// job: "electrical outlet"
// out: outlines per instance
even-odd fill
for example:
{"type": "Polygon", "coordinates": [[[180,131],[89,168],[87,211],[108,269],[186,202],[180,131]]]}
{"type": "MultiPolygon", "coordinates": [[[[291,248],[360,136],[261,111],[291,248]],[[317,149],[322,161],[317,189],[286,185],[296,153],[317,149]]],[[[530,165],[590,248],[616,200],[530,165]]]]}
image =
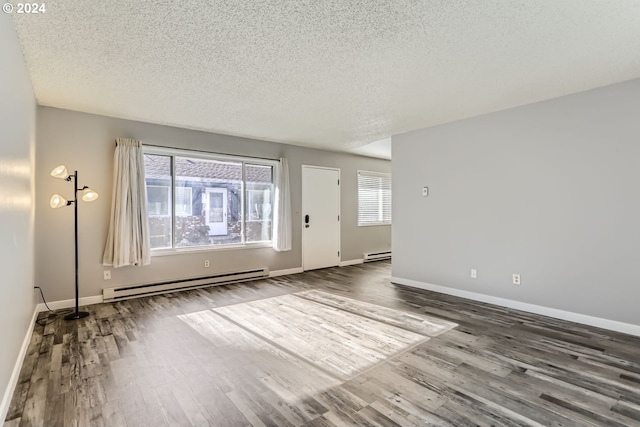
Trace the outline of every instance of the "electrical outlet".
{"type": "Polygon", "coordinates": [[[109,270],[104,270],[103,275],[104,273],[104,280],[110,280],[111,278],[111,271],[109,270]]]}
{"type": "Polygon", "coordinates": [[[205,268],[209,268],[210,266],[210,260],[205,260],[204,262],[204,266],[205,268]]]}
{"type": "Polygon", "coordinates": [[[471,269],[470,276],[471,278],[476,279],[477,277],[477,270],[475,269],[471,269]]]}
{"type": "Polygon", "coordinates": [[[513,274],[512,276],[512,280],[514,285],[520,285],[521,283],[521,279],[520,274],[513,274]]]}

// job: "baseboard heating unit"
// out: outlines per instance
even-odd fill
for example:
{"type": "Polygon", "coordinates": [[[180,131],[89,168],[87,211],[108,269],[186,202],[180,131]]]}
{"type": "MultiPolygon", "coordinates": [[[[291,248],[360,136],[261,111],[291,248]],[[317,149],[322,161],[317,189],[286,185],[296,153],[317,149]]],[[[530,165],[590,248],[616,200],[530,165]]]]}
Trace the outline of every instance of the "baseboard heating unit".
{"type": "Polygon", "coordinates": [[[392,255],[392,251],[382,251],[380,252],[364,253],[364,262],[376,261],[386,259],[390,259],[392,255]]]}
{"type": "Polygon", "coordinates": [[[209,276],[175,280],[150,284],[132,285],[127,286],[103,289],[103,298],[105,302],[115,301],[153,295],[203,287],[215,285],[219,285],[269,277],[269,268],[265,268],[218,274],[209,276]]]}

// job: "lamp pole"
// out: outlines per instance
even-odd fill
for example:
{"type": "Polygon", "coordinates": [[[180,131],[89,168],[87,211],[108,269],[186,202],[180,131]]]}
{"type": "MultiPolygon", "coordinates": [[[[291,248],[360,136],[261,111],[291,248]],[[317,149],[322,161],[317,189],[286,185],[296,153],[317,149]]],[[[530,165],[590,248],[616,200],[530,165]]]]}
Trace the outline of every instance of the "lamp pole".
{"type": "Polygon", "coordinates": [[[75,320],[86,317],[90,314],[87,312],[79,312],[79,284],[78,261],[78,192],[85,189],[78,189],[78,173],[77,170],[66,179],[73,182],[74,186],[74,198],[73,202],[74,206],[74,238],[75,260],[75,312],[69,314],[64,317],[65,320],[75,320]]]}

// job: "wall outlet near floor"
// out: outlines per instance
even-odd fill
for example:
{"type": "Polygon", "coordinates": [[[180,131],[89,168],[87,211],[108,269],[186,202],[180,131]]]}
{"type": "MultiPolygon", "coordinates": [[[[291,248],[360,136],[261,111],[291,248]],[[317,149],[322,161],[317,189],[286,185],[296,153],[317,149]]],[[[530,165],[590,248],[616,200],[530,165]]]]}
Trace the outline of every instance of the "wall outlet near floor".
{"type": "Polygon", "coordinates": [[[110,280],[111,278],[111,271],[109,270],[104,270],[103,275],[104,273],[104,280],[110,280]]]}
{"type": "Polygon", "coordinates": [[[204,262],[204,266],[205,268],[209,268],[210,266],[210,260],[205,260],[204,262]]]}
{"type": "Polygon", "coordinates": [[[520,274],[513,274],[512,276],[512,280],[514,285],[520,285],[521,283],[521,279],[520,274]]]}
{"type": "Polygon", "coordinates": [[[475,269],[471,269],[470,273],[470,277],[473,279],[476,279],[477,277],[477,270],[475,269]]]}

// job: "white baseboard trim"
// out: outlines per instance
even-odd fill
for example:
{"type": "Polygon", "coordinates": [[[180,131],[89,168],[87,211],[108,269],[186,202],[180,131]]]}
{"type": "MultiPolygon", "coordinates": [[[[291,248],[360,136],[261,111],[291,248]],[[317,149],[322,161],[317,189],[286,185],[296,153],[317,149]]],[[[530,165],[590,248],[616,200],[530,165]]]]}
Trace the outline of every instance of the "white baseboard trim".
{"type": "MultiPolygon", "coordinates": [[[[75,299],[67,299],[69,300],[64,300],[49,302],[47,303],[49,307],[53,310],[63,309],[68,308],[75,307],[75,299]]],[[[103,295],[95,295],[97,296],[83,297],[79,299],[79,306],[83,306],[95,304],[103,303],[103,295]]],[[[37,304],[37,311],[39,312],[48,311],[44,303],[37,304]]]]}
{"type": "Polygon", "coordinates": [[[637,336],[640,336],[640,325],[631,324],[608,319],[541,306],[503,298],[452,288],[432,284],[398,277],[392,277],[391,282],[403,285],[469,299],[524,311],[532,313],[592,326],[637,336]]]}
{"type": "Polygon", "coordinates": [[[23,341],[21,348],[18,355],[8,384],[0,403],[0,422],[4,423],[4,421],[7,415],[13,394],[15,390],[26,354],[29,346],[33,331],[35,322],[39,313],[38,306],[34,307],[34,311],[23,341]]]}
{"type": "Polygon", "coordinates": [[[352,259],[354,260],[341,261],[339,264],[340,268],[341,267],[360,264],[364,263],[364,260],[362,259],[352,259]]]}
{"type": "Polygon", "coordinates": [[[302,273],[303,271],[302,267],[296,267],[298,268],[285,269],[281,270],[271,271],[269,273],[269,277],[275,277],[279,276],[295,274],[302,273]]]}

